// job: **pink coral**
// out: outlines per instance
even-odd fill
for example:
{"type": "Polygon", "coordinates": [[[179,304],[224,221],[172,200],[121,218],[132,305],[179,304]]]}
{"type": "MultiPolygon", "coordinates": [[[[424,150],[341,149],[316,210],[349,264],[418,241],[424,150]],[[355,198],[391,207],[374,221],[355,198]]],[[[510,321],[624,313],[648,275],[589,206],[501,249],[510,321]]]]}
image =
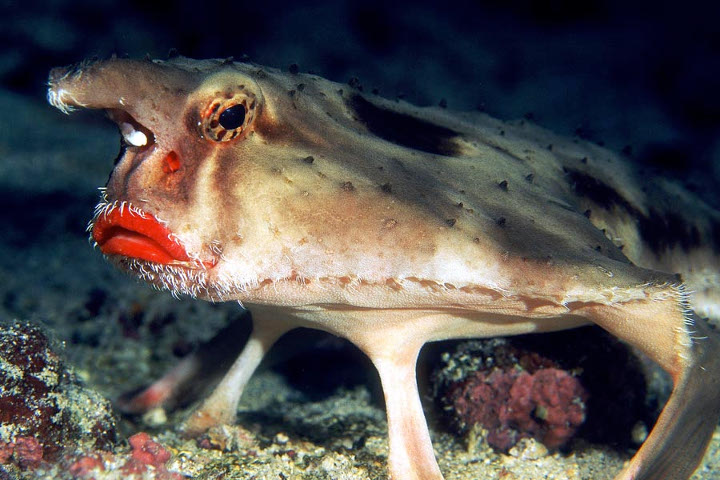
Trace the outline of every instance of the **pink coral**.
{"type": "Polygon", "coordinates": [[[79,458],[69,465],[68,472],[77,478],[85,478],[91,476],[94,470],[104,471],[105,469],[102,459],[99,455],[87,455],[79,458]]]}
{"type": "Polygon", "coordinates": [[[19,466],[23,469],[34,469],[39,466],[43,458],[43,447],[35,437],[16,437],[14,456],[15,457],[19,466]]]}
{"type": "Polygon", "coordinates": [[[160,444],[152,440],[150,436],[144,432],[140,432],[130,437],[129,442],[132,448],[131,457],[121,469],[126,475],[137,474],[141,475],[146,472],[149,466],[155,468],[155,478],[162,480],[179,480],[183,478],[180,474],[168,471],[165,465],[171,458],[170,452],[160,444]]]}
{"type": "Polygon", "coordinates": [[[13,461],[23,470],[32,470],[38,467],[43,459],[43,447],[36,438],[27,436],[19,436],[12,443],[0,442],[0,464],[5,464],[13,461]]]}
{"type": "Polygon", "coordinates": [[[457,417],[466,426],[477,424],[488,430],[488,443],[498,449],[506,451],[522,438],[534,437],[550,448],[556,448],[564,444],[584,421],[587,394],[578,380],[567,372],[556,368],[545,368],[532,373],[515,368],[496,368],[490,372],[478,371],[451,387],[448,395],[457,417]]]}
{"type": "Polygon", "coordinates": [[[152,440],[148,434],[144,432],[140,432],[130,437],[129,442],[132,448],[132,458],[146,465],[151,465],[157,468],[162,466],[171,459],[171,454],[160,444],[152,440]]]}
{"type": "Polygon", "coordinates": [[[0,465],[8,463],[13,453],[14,449],[14,443],[2,442],[0,440],[0,465]]]}
{"type": "Polygon", "coordinates": [[[167,470],[166,464],[171,458],[171,454],[163,445],[153,440],[146,432],[140,432],[127,439],[132,449],[128,457],[128,453],[118,454],[94,451],[66,459],[67,471],[76,478],[92,480],[96,471],[105,471],[108,464],[120,465],[119,470],[122,477],[129,479],[152,478],[156,480],[181,480],[186,478],[179,473],[167,470]],[[121,459],[126,460],[121,465],[121,459]]]}

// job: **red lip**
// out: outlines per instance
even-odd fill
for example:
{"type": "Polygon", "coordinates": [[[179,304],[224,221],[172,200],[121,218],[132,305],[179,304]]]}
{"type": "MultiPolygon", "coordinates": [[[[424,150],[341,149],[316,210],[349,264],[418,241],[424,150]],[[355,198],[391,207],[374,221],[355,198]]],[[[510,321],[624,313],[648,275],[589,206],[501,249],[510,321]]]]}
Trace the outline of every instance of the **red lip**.
{"type": "Polygon", "coordinates": [[[107,255],[113,254],[150,261],[161,264],[175,264],[179,262],[189,262],[190,258],[182,245],[172,239],[171,231],[150,214],[139,215],[135,212],[131,213],[128,209],[120,209],[116,208],[105,214],[101,214],[97,219],[92,229],[92,236],[103,253],[107,255]]]}

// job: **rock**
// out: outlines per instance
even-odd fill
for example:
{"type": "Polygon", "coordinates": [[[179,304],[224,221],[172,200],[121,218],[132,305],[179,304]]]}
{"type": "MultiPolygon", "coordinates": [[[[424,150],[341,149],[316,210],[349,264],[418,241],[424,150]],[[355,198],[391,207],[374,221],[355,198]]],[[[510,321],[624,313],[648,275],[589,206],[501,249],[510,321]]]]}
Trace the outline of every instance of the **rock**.
{"type": "Polygon", "coordinates": [[[58,460],[66,448],[85,447],[102,450],[111,448],[116,440],[115,422],[109,402],[97,393],[82,386],[72,371],[53,350],[48,339],[39,328],[28,324],[16,323],[12,324],[0,324],[0,463],[22,470],[33,470],[43,462],[53,462],[58,460]]]}

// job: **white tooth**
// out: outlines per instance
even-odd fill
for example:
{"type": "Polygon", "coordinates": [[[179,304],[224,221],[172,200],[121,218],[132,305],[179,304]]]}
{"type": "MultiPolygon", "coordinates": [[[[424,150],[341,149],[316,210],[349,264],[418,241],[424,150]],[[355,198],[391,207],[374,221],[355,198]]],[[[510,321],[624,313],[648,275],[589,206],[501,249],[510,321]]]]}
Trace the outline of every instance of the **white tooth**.
{"type": "Polygon", "coordinates": [[[144,133],[140,131],[135,129],[131,124],[122,122],[120,125],[120,130],[126,142],[131,145],[138,147],[143,146],[147,144],[147,137],[144,133]]]}

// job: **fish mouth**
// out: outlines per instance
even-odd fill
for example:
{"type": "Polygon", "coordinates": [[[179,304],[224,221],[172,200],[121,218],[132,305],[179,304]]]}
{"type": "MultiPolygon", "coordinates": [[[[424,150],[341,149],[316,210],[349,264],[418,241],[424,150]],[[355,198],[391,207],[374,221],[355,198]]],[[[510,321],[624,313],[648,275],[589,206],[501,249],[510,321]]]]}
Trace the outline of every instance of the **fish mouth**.
{"type": "Polygon", "coordinates": [[[121,204],[120,208],[113,205],[109,210],[101,212],[96,218],[91,228],[91,236],[104,255],[115,255],[142,260],[164,265],[172,265],[205,269],[215,265],[215,261],[203,261],[191,258],[184,247],[171,231],[155,217],[130,205],[121,204]]]}

